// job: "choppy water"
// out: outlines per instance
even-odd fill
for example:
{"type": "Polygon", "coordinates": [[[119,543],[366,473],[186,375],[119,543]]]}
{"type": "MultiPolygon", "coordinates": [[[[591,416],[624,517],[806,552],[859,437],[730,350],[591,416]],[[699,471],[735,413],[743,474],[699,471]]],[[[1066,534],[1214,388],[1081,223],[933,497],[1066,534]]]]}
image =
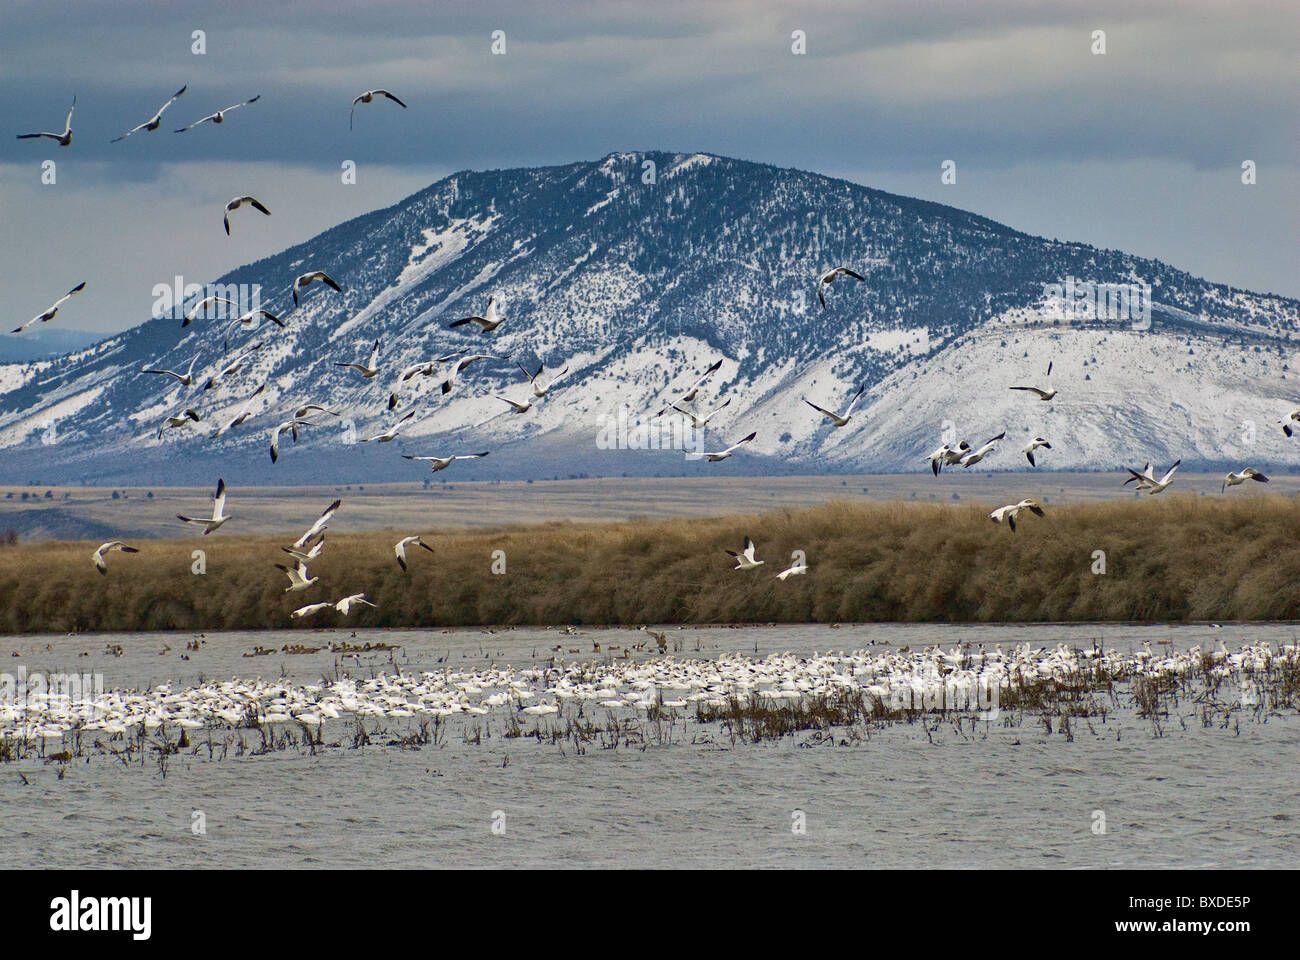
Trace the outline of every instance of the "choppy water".
{"type": "MultiPolygon", "coordinates": [[[[336,866],[340,867],[499,866],[623,867],[840,866],[919,867],[1294,866],[1300,857],[1300,719],[1293,712],[1206,730],[1187,704],[1165,723],[1163,737],[1133,713],[1075,725],[1072,743],[1031,716],[1012,726],[894,725],[854,745],[815,744],[807,733],[763,744],[734,744],[719,726],[678,722],[668,744],[610,750],[496,736],[475,745],[454,734],[418,749],[376,745],[209,759],[206,752],[170,756],[164,777],[154,759],[128,766],[102,755],[64,765],[35,759],[0,764],[0,842],[15,866],[112,867],[336,866]],[[806,815],[806,834],[791,832],[795,810],[806,815]],[[206,819],[206,834],[191,832],[195,810],[206,819]],[[1094,833],[1096,810],[1105,814],[1105,834],[1094,833]]],[[[543,663],[557,644],[568,660],[608,657],[610,648],[646,639],[631,631],[459,631],[303,631],[212,635],[199,651],[184,651],[191,634],[7,638],[0,641],[0,671],[101,672],[109,688],[257,676],[309,684],[334,675],[543,663]],[[401,649],[345,659],[336,654],[242,656],[254,648],[344,641],[400,643],[401,649]]],[[[1296,629],[1291,624],[1242,627],[985,626],[816,626],[669,630],[670,653],[697,658],[724,654],[812,653],[884,645],[984,643],[1129,647],[1169,640],[1174,648],[1267,639],[1292,643],[1296,629]]],[[[326,741],[345,739],[341,726],[326,741]]]]}

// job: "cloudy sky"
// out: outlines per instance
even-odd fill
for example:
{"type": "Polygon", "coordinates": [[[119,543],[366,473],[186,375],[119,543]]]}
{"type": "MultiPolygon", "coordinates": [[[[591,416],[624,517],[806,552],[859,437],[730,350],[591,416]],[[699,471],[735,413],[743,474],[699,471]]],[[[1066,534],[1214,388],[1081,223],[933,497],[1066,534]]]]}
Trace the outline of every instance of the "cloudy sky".
{"type": "Polygon", "coordinates": [[[8,0],[0,8],[0,79],[4,88],[0,145],[0,318],[21,323],[83,278],[96,296],[72,302],[57,320],[70,328],[112,332],[147,320],[156,283],[207,281],[350,217],[394,202],[454,170],[565,163],[623,150],[704,151],[821,172],[974,211],[1028,232],[1154,256],[1214,281],[1298,297],[1300,61],[1293,52],[1300,20],[1293,0],[1265,2],[1091,0],[1087,2],[890,0],[859,2],[575,2],[415,2],[31,3],[8,0]],[[225,200],[252,192],[274,211],[269,221],[249,212],[227,239],[219,223],[225,200]],[[388,87],[410,104],[360,107],[355,132],[348,132],[349,101],[368,87],[388,87]],[[162,130],[107,142],[151,115],[183,83],[190,89],[165,115],[162,130]],[[73,145],[16,139],[16,133],[59,129],[75,93],[73,145]],[[172,129],[255,94],[259,103],[178,136],[172,129]],[[356,162],[357,184],[341,184],[340,164],[356,162]],[[939,182],[944,160],[957,163],[957,183],[939,182]],[[56,183],[41,183],[45,160],[56,160],[56,183]],[[1246,159],[1256,164],[1257,184],[1240,182],[1246,159]],[[792,53],[794,31],[806,34],[806,54],[792,53]],[[1095,30],[1105,30],[1105,55],[1093,54],[1095,30]],[[494,30],[504,32],[505,55],[492,53],[494,30]],[[195,30],[204,30],[206,53],[193,53],[195,30]]]}

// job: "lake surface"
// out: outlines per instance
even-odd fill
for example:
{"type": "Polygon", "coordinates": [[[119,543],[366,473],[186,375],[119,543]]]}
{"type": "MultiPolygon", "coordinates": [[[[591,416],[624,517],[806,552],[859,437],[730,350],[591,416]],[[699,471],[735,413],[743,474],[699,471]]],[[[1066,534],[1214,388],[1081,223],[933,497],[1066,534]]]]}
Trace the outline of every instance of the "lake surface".
{"type": "MultiPolygon", "coordinates": [[[[1162,725],[1162,735],[1133,711],[1074,724],[1072,741],[1030,713],[1002,724],[913,723],[889,726],[851,744],[819,742],[810,731],[763,743],[734,743],[721,725],[677,719],[654,744],[610,749],[500,734],[469,743],[452,722],[438,742],[416,748],[373,743],[354,749],[341,720],[323,739],[340,747],[293,748],[252,756],[171,755],[164,774],[153,757],[127,765],[101,754],[63,764],[35,758],[0,764],[0,841],[14,866],[35,867],[919,867],[1294,867],[1300,859],[1300,718],[1295,714],[1242,715],[1228,728],[1202,726],[1192,702],[1182,702],[1162,725]],[[800,810],[807,832],[791,831],[800,810]],[[200,811],[206,833],[191,830],[200,811]]],[[[0,671],[103,673],[106,688],[181,687],[236,676],[308,684],[337,676],[544,664],[557,644],[568,661],[609,658],[611,649],[647,640],[634,630],[518,631],[295,631],[210,635],[196,652],[184,649],[193,633],[0,638],[0,671]],[[281,653],[281,646],[346,642],[402,645],[358,655],[281,653]],[[247,657],[254,647],[274,648],[272,655],[247,657]]],[[[1070,625],[997,626],[874,625],[667,629],[670,656],[699,659],[734,653],[752,656],[964,643],[1092,646],[1171,649],[1260,640],[1294,643],[1294,624],[1234,627],[1070,625]]]]}

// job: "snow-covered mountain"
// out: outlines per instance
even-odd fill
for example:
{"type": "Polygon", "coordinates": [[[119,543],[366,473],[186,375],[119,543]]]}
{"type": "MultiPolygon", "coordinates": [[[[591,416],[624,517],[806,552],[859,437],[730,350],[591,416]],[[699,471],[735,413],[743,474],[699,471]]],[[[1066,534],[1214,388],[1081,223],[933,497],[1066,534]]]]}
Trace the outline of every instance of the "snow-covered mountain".
{"type": "Polygon", "coordinates": [[[209,482],[218,470],[243,482],[424,479],[428,468],[398,456],[492,450],[492,457],[457,466],[438,479],[723,472],[877,472],[926,469],[921,456],[948,437],[980,442],[1006,428],[1009,440],[981,469],[1027,469],[1016,449],[1036,433],[1053,441],[1039,461],[1047,469],[1113,469],[1119,463],[1297,463],[1300,439],[1288,444],[1275,423],[1296,405],[1289,369],[1300,301],[1211,284],[1155,260],[1027,235],[970,213],[813,174],[702,154],[624,153],[566,166],[457,173],[389,208],[346,222],[276,256],[241,267],[215,282],[260,289],[260,303],[288,324],[222,334],[226,321],[155,318],[111,339],[57,359],[0,366],[0,481],[209,482]],[[675,449],[624,449],[681,441],[681,416],[651,414],[717,359],[724,361],[695,401],[702,413],[729,399],[698,444],[716,450],[754,430],[757,440],[723,464],[704,464],[675,449]],[[1103,320],[1075,315],[1088,284],[1150,284],[1150,316],[1103,320]],[[399,370],[462,348],[512,359],[477,361],[444,397],[441,373],[404,383],[395,411],[387,403],[399,370]],[[267,452],[269,430],[309,400],[342,413],[304,429],[273,466],[267,452]],[[514,414],[494,394],[523,399],[531,390],[514,363],[569,372],[553,392],[528,413],[514,414]],[[800,398],[840,410],[862,384],[868,388],[847,427],[835,430],[800,398]],[[255,342],[264,344],[244,369],[207,392],[198,386],[233,356],[255,342]],[[306,269],[324,269],[345,288],[340,294],[314,283],[293,306],[291,280],[306,269]],[[449,321],[484,311],[491,294],[508,320],[493,334],[449,321]],[[215,440],[208,434],[264,382],[247,422],[215,440]],[[867,280],[837,279],[818,306],[816,277],[836,264],[857,269],[867,280]],[[376,339],[384,372],[370,381],[336,363],[366,360],[376,339]],[[157,436],[162,417],[188,405],[205,419],[157,436]],[[393,443],[352,443],[381,432],[412,409],[416,414],[393,443]],[[141,371],[149,366],[184,371],[195,357],[195,386],[141,371]],[[1059,389],[1051,402],[1007,388],[1020,383],[1059,389]]]}

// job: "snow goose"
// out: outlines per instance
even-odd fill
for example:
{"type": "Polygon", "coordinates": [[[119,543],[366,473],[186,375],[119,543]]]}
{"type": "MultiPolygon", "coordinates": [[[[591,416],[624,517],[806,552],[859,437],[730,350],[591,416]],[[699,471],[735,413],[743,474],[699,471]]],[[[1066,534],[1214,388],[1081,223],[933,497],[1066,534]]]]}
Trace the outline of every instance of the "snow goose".
{"type": "Polygon", "coordinates": [[[227,377],[231,376],[240,371],[250,359],[261,347],[263,343],[259,342],[250,346],[220,369],[216,375],[207,379],[202,388],[203,391],[207,391],[223,381],[227,377]]]}
{"type": "Polygon", "coordinates": [[[362,605],[373,607],[378,606],[367,599],[363,593],[346,596],[334,604],[336,610],[345,616],[349,614],[353,606],[362,605]]]}
{"type": "Polygon", "coordinates": [[[270,211],[263,204],[253,197],[248,195],[233,198],[226,204],[223,219],[225,231],[229,237],[230,233],[229,213],[234,211],[247,204],[265,215],[270,216],[270,211]]]}
{"type": "Polygon", "coordinates": [[[1221,489],[1221,493],[1226,491],[1226,487],[1239,485],[1249,480],[1265,483],[1269,483],[1269,478],[1253,467],[1248,467],[1237,473],[1230,472],[1226,475],[1221,489]]]}
{"type": "Polygon", "coordinates": [[[1008,388],[1014,390],[1032,392],[1042,401],[1051,401],[1057,394],[1058,390],[1046,390],[1033,386],[1012,386],[1008,388]]]}
{"type": "Polygon", "coordinates": [[[309,563],[317,558],[323,549],[325,538],[324,534],[320,533],[315,543],[305,550],[289,548],[280,548],[294,559],[303,563],[309,563]]]}
{"type": "Polygon", "coordinates": [[[334,362],[338,366],[355,369],[366,379],[373,379],[380,371],[378,360],[380,349],[380,340],[376,338],[368,361],[364,364],[355,362],[334,362]]]}
{"type": "Polygon", "coordinates": [[[404,459],[416,461],[430,461],[432,472],[437,472],[447,468],[455,461],[463,459],[472,459],[485,457],[489,455],[488,450],[484,452],[466,455],[453,455],[446,457],[402,455],[404,459]]]}
{"type": "Polygon", "coordinates": [[[449,324],[449,329],[459,327],[471,323],[476,324],[484,334],[493,331],[508,319],[496,313],[495,296],[489,298],[487,310],[483,316],[474,315],[456,320],[449,324]]]}
{"type": "Polygon", "coordinates": [[[276,463],[279,458],[279,440],[284,433],[290,432],[295,443],[297,439],[298,426],[311,425],[310,421],[295,417],[295,418],[282,422],[270,431],[270,455],[272,463],[276,463]]]}
{"type": "Polygon", "coordinates": [[[850,277],[859,281],[866,281],[864,276],[846,267],[837,267],[824,274],[819,278],[817,288],[817,295],[822,308],[826,307],[824,296],[825,289],[840,275],[850,277]]]}
{"type": "Polygon", "coordinates": [[[533,408],[535,402],[532,398],[521,403],[499,395],[495,395],[497,399],[501,400],[510,406],[515,413],[524,413],[533,408]]]}
{"type": "Polygon", "coordinates": [[[746,536],[743,551],[738,553],[730,550],[724,551],[730,556],[736,559],[736,565],[733,569],[738,570],[751,569],[763,564],[765,561],[755,559],[756,546],[750,537],[746,536]]]}
{"type": "Polygon", "coordinates": [[[215,124],[222,124],[225,120],[225,114],[231,111],[257,102],[260,98],[260,94],[248,100],[233,105],[203,117],[196,121],[174,131],[176,133],[183,133],[205,122],[211,122],[215,124]]]}
{"type": "Polygon", "coordinates": [[[315,270],[302,274],[295,278],[292,288],[293,299],[295,306],[299,304],[299,290],[308,286],[314,282],[319,281],[338,292],[342,292],[341,286],[323,271],[315,270]]]}
{"type": "Polygon", "coordinates": [[[192,372],[197,359],[197,355],[190,363],[188,368],[185,374],[180,374],[168,369],[143,369],[141,373],[165,375],[170,376],[178,380],[181,385],[185,386],[189,386],[193,384],[193,379],[192,372]]]}
{"type": "Polygon", "coordinates": [[[290,615],[293,618],[301,618],[309,616],[326,609],[334,608],[336,604],[329,602],[320,602],[306,605],[293,610],[290,615]]]}
{"type": "Polygon", "coordinates": [[[1279,419],[1278,423],[1282,424],[1283,433],[1288,437],[1293,436],[1293,423],[1300,422],[1300,408],[1289,414],[1285,421],[1279,419]]]}
{"type": "Polygon", "coordinates": [[[399,420],[391,427],[387,430],[379,434],[369,438],[364,438],[358,442],[379,442],[384,443],[391,442],[395,437],[404,424],[415,416],[415,411],[411,411],[399,420]]]}
{"type": "Polygon", "coordinates": [[[971,449],[967,441],[963,440],[955,445],[945,443],[924,458],[930,463],[933,474],[937,477],[943,467],[958,463],[963,456],[971,449]]]}
{"type": "Polygon", "coordinates": [[[706,416],[701,417],[690,411],[684,409],[674,403],[671,407],[681,413],[688,418],[696,429],[702,428],[719,412],[730,404],[731,398],[728,399],[708,413],[706,416]]]}
{"type": "Polygon", "coordinates": [[[330,416],[339,417],[339,413],[328,409],[322,405],[314,403],[309,403],[299,406],[295,411],[294,418],[301,419],[307,416],[312,412],[320,412],[330,416]]]}
{"type": "Polygon", "coordinates": [[[487,359],[502,360],[508,358],[489,355],[479,355],[475,354],[464,357],[454,364],[447,379],[441,385],[441,393],[445,395],[453,389],[459,375],[470,365],[479,359],[487,359]]]}
{"type": "Polygon", "coordinates": [[[253,393],[248,396],[235,416],[225,423],[220,425],[209,435],[210,439],[216,439],[233,429],[242,425],[252,415],[252,401],[264,391],[267,384],[263,383],[253,393]]]}
{"type": "Polygon", "coordinates": [[[699,386],[710,376],[722,366],[723,360],[719,359],[708,367],[700,377],[683,393],[668,403],[655,414],[656,417],[660,416],[668,410],[682,403],[689,403],[695,400],[699,386]]]}
{"type": "Polygon", "coordinates": [[[72,138],[71,118],[75,109],[76,101],[75,94],[65,121],[65,128],[62,134],[46,132],[17,135],[17,139],[48,138],[65,147],[71,144],[72,138]]]}
{"type": "Polygon", "coordinates": [[[205,312],[208,306],[218,303],[224,303],[238,308],[240,305],[237,301],[218,296],[209,296],[201,299],[195,303],[187,313],[185,318],[182,324],[182,328],[188,327],[200,313],[205,312]]]}
{"type": "Polygon", "coordinates": [[[1030,465],[1036,467],[1036,463],[1033,451],[1038,448],[1052,449],[1050,442],[1041,437],[1035,437],[1030,442],[1021,452],[1025,454],[1030,465]]]}
{"type": "Polygon", "coordinates": [[[963,455],[958,461],[965,469],[979,462],[996,449],[997,443],[1005,437],[1005,430],[986,442],[979,448],[963,455]]]}
{"type": "Polygon", "coordinates": [[[536,381],[544,368],[544,364],[539,364],[536,374],[530,375],[521,364],[515,363],[529,380],[535,397],[542,398],[568,373],[568,366],[563,368],[556,374],[552,376],[545,387],[540,386],[536,381]]]}
{"type": "Polygon", "coordinates": [[[1015,518],[1022,510],[1028,510],[1038,516],[1046,516],[1039,502],[1031,498],[1026,498],[1016,503],[1003,506],[996,509],[989,514],[990,519],[997,524],[1005,520],[1011,531],[1015,532],[1015,518]]]}
{"type": "Polygon", "coordinates": [[[83,281],[73,288],[66,294],[60,298],[45,311],[11,331],[13,334],[21,333],[26,327],[38,322],[44,323],[52,319],[58,312],[61,305],[70,298],[85,288],[87,282],[83,281]]]}
{"type": "Polygon", "coordinates": [[[104,554],[115,550],[126,553],[138,553],[138,548],[132,547],[119,539],[101,544],[93,554],[94,565],[101,575],[106,575],[107,569],[104,554]]]}
{"type": "Polygon", "coordinates": [[[182,95],[186,92],[187,86],[186,84],[164,103],[150,119],[140,124],[118,137],[110,141],[114,143],[124,140],[139,130],[154,131],[160,126],[163,112],[182,95]]]}
{"type": "Polygon", "coordinates": [[[331,518],[341,505],[341,499],[336,499],[320,516],[312,525],[292,546],[296,549],[301,548],[323,531],[325,530],[331,518]]]}
{"type": "Polygon", "coordinates": [[[402,370],[399,378],[402,383],[406,382],[417,376],[431,376],[436,372],[440,365],[463,355],[468,351],[462,349],[432,360],[418,362],[408,366],[402,370]]]}
{"type": "Polygon", "coordinates": [[[394,546],[394,552],[398,562],[404,572],[407,570],[407,563],[406,548],[408,545],[421,547],[433,553],[433,548],[423,542],[419,536],[407,536],[398,541],[394,546]]]}
{"type": "Polygon", "coordinates": [[[1141,473],[1129,469],[1129,473],[1133,476],[1126,483],[1136,480],[1139,490],[1146,490],[1150,495],[1154,495],[1166,489],[1172,482],[1173,477],[1181,462],[1181,459],[1174,463],[1159,480],[1154,480],[1154,475],[1149,472],[1141,473]]]}
{"type": "Polygon", "coordinates": [[[209,534],[223,525],[230,517],[223,512],[226,500],[226,491],[223,478],[219,480],[214,497],[213,513],[210,518],[204,517],[196,518],[177,514],[177,518],[184,522],[204,525],[204,535],[209,534]]]}
{"type": "Polygon", "coordinates": [[[704,458],[709,462],[718,462],[729,458],[736,449],[754,440],[757,432],[751,432],[751,433],[722,451],[714,452],[707,452],[703,453],[704,458]]]}
{"type": "Polygon", "coordinates": [[[369,104],[377,97],[383,97],[392,101],[401,107],[406,108],[406,104],[392,93],[383,89],[377,89],[373,90],[368,90],[353,100],[350,114],[349,129],[353,130],[353,122],[356,106],[360,104],[369,104]]]}
{"type": "Polygon", "coordinates": [[[283,564],[275,564],[276,568],[282,571],[288,576],[290,583],[284,592],[298,592],[308,589],[319,580],[319,576],[311,577],[305,562],[299,560],[294,568],[289,567],[283,564]]]}
{"type": "Polygon", "coordinates": [[[201,415],[192,408],[185,408],[177,413],[165,417],[157,435],[160,440],[165,431],[183,426],[188,422],[201,422],[201,415]]]}
{"type": "Polygon", "coordinates": [[[851,417],[851,411],[864,391],[866,386],[862,386],[854,395],[843,414],[839,414],[821,407],[804,398],[804,402],[833,423],[835,428],[843,427],[848,423],[851,417]]]}
{"type": "Polygon", "coordinates": [[[789,567],[776,574],[778,580],[785,581],[789,576],[807,574],[807,563],[801,560],[795,562],[789,567]]]}

